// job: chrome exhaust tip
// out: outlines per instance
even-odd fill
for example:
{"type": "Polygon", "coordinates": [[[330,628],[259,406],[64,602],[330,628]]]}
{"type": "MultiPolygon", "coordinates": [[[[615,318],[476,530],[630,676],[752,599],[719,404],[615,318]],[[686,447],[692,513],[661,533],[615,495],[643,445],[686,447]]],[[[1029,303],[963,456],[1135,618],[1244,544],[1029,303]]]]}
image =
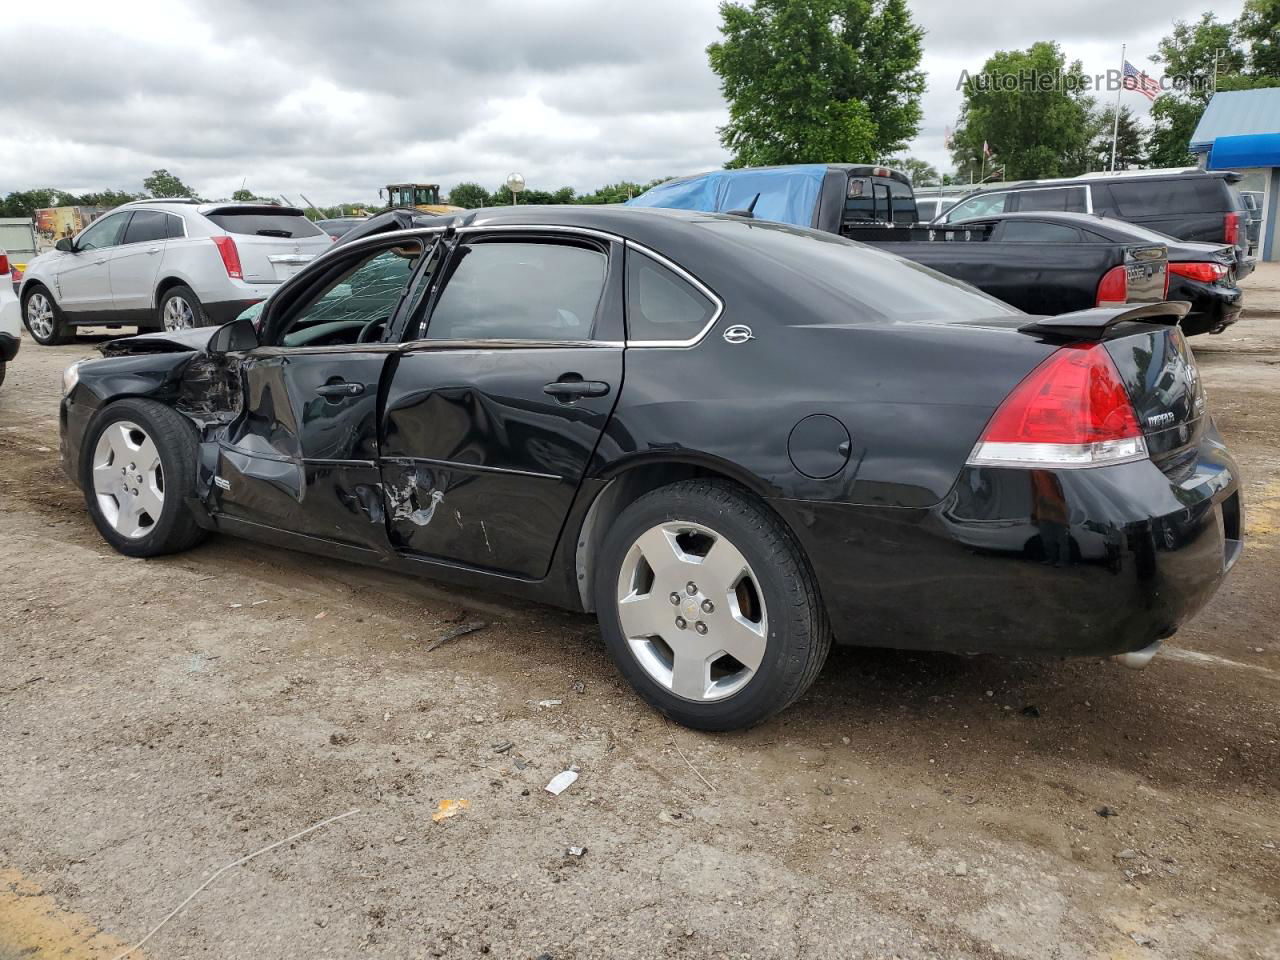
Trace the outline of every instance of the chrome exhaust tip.
{"type": "Polygon", "coordinates": [[[1158,640],[1148,646],[1137,651],[1111,656],[1112,660],[1129,669],[1140,670],[1146,667],[1162,647],[1163,641],[1158,640]]]}

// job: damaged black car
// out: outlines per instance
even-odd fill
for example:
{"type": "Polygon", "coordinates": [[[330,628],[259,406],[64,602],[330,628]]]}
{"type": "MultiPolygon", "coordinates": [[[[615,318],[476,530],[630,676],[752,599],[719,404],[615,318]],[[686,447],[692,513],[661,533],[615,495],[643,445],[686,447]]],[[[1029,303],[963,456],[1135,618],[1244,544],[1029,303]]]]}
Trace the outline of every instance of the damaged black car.
{"type": "Polygon", "coordinates": [[[645,699],[682,724],[721,731],[756,724],[795,701],[815,679],[832,643],[1041,656],[1114,655],[1139,665],[1210,598],[1241,551],[1240,478],[1208,411],[1193,357],[1177,324],[1186,304],[1121,305],[1038,319],[917,264],[827,233],[710,214],[654,209],[517,206],[448,218],[374,217],[280,287],[255,321],[117,340],[67,371],[61,408],[62,457],[104,539],[124,554],[147,557],[187,549],[212,530],[595,613],[617,667],[645,699]]]}

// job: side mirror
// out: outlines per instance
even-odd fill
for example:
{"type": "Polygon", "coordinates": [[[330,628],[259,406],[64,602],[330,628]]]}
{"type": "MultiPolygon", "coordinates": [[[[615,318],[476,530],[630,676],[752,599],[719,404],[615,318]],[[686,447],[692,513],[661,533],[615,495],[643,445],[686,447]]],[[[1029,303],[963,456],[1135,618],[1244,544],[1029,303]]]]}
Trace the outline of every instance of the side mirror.
{"type": "Polygon", "coordinates": [[[251,350],[259,345],[258,332],[252,319],[245,317],[240,317],[218,328],[211,337],[206,348],[210,354],[221,355],[233,352],[241,352],[251,350]]]}
{"type": "Polygon", "coordinates": [[[76,252],[72,238],[64,237],[57,240],[54,246],[54,249],[61,252],[76,252]]]}

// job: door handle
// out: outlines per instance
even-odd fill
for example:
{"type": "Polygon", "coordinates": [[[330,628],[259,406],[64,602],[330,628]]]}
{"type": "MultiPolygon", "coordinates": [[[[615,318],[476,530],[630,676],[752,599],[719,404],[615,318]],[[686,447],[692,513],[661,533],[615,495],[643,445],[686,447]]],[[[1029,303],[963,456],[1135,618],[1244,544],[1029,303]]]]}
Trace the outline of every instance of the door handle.
{"type": "Polygon", "coordinates": [[[316,393],[327,398],[337,398],[358,396],[364,393],[365,389],[364,384],[340,381],[322,385],[316,388],[316,393]]]}
{"type": "Polygon", "coordinates": [[[161,248],[157,246],[158,247],[154,247],[148,248],[145,252],[148,254],[155,254],[159,253],[161,248]]]}
{"type": "Polygon", "coordinates": [[[101,265],[106,263],[106,258],[99,258],[94,261],[94,265],[101,265]]]}
{"type": "Polygon", "coordinates": [[[544,385],[544,393],[555,397],[559,400],[566,402],[588,397],[603,397],[609,393],[610,387],[608,383],[600,381],[590,381],[579,379],[568,379],[566,374],[566,378],[544,385]]]}

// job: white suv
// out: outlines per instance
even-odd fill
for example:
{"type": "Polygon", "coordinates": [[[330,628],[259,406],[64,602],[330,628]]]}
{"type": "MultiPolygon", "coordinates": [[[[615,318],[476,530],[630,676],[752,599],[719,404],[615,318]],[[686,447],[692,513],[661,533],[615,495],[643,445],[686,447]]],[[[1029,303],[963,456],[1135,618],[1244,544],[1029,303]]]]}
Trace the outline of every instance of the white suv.
{"type": "Polygon", "coordinates": [[[4,381],[6,364],[14,359],[20,346],[20,310],[10,277],[10,265],[6,250],[0,249],[0,384],[4,381]]]}
{"type": "Polygon", "coordinates": [[[55,249],[31,260],[23,276],[20,294],[23,321],[34,339],[45,346],[64,342],[79,325],[135,325],[140,328],[177,330],[229,321],[250,305],[265,299],[282,282],[332,245],[332,238],[305,218],[300,209],[259,203],[212,203],[176,200],[148,200],[126,204],[97,219],[74,238],[59,239],[55,249]]]}

